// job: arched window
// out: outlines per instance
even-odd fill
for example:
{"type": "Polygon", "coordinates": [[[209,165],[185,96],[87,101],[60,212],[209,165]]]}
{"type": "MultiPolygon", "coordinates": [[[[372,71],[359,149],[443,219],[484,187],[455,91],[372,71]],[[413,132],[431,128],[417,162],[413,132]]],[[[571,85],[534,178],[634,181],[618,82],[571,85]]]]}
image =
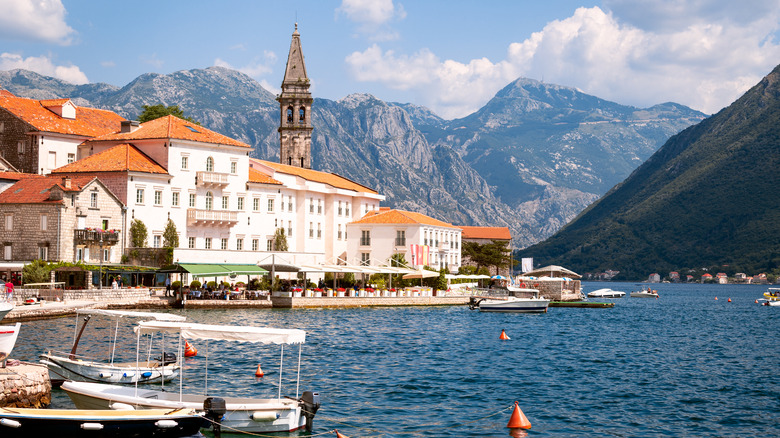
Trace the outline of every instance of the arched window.
{"type": "Polygon", "coordinates": [[[292,157],[288,157],[288,165],[292,165],[292,157]]]}
{"type": "Polygon", "coordinates": [[[206,207],[205,205],[206,210],[212,210],[213,206],[213,195],[210,191],[206,193],[206,199],[205,197],[206,203],[206,207]]]}
{"type": "Polygon", "coordinates": [[[304,157],[301,157],[300,160],[300,167],[303,167],[301,168],[305,167],[304,162],[304,157]]]}
{"type": "Polygon", "coordinates": [[[214,161],[212,157],[208,157],[206,161],[206,171],[211,172],[215,171],[214,170],[214,161]]]}
{"type": "Polygon", "coordinates": [[[305,117],[306,113],[305,106],[304,108],[303,106],[299,108],[299,124],[305,124],[305,117]]]}
{"type": "Polygon", "coordinates": [[[287,108],[287,123],[293,123],[293,107],[291,106],[287,108]]]}

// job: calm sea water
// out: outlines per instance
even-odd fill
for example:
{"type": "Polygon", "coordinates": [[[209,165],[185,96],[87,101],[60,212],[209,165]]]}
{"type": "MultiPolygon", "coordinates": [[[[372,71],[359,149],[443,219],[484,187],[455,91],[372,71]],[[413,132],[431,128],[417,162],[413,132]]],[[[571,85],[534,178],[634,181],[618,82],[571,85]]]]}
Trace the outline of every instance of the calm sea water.
{"type": "MultiPolygon", "coordinates": [[[[299,328],[307,331],[307,342],[303,348],[300,391],[313,389],[321,394],[322,406],[316,417],[314,434],[336,429],[350,437],[506,437],[511,404],[516,400],[533,425],[528,436],[549,437],[694,437],[753,437],[778,436],[780,401],[778,323],[780,308],[756,305],[766,287],[734,285],[656,285],[660,299],[622,298],[610,309],[552,308],[544,315],[469,312],[466,306],[444,307],[281,310],[180,310],[193,322],[299,328]],[[502,328],[512,339],[507,341],[498,340],[502,328]]],[[[213,343],[196,345],[201,354],[187,360],[185,383],[203,391],[205,352],[209,350],[209,394],[276,395],[279,383],[279,347],[213,343]],[[259,362],[267,375],[261,380],[253,376],[259,362]]],[[[63,349],[71,344],[75,318],[24,323],[13,357],[33,361],[46,349],[63,349]]],[[[106,354],[108,347],[90,348],[108,337],[111,327],[92,320],[81,343],[86,352],[106,354]]],[[[294,381],[298,347],[285,350],[285,370],[282,395],[296,395],[294,381]]],[[[640,287],[633,283],[584,283],[586,293],[604,286],[627,292],[640,287]]],[[[128,328],[121,329],[125,354],[135,350],[135,339],[128,328]]],[[[73,407],[65,394],[55,390],[54,407],[73,407]]]]}

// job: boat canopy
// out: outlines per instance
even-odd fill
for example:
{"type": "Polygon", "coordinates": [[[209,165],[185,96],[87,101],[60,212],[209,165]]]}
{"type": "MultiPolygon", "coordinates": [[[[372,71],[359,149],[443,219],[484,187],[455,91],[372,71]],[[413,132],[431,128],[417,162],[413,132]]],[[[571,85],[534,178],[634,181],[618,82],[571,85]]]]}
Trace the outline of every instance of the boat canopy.
{"type": "Polygon", "coordinates": [[[185,321],[187,317],[168,313],[147,312],[101,309],[83,308],[81,309],[77,309],[77,314],[101,315],[121,318],[125,317],[153,319],[157,321],[185,321]]]}
{"type": "Polygon", "coordinates": [[[220,340],[269,344],[303,344],[305,340],[305,331],[298,329],[280,329],[246,326],[209,325],[203,324],[161,321],[141,321],[133,330],[138,334],[146,334],[156,332],[178,333],[187,340],[220,340]]]}

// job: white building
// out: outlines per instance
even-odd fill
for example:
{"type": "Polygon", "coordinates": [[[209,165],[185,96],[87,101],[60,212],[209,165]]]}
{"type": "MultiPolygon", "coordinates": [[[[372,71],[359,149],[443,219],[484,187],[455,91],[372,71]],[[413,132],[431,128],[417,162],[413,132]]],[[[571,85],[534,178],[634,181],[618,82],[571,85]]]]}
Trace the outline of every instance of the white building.
{"type": "Polygon", "coordinates": [[[403,254],[408,266],[414,268],[428,266],[438,269],[445,268],[454,274],[461,265],[461,229],[452,225],[419,213],[386,208],[370,211],[360,219],[346,225],[350,237],[347,248],[348,263],[374,265],[388,264],[391,257],[395,254],[403,254]]]}

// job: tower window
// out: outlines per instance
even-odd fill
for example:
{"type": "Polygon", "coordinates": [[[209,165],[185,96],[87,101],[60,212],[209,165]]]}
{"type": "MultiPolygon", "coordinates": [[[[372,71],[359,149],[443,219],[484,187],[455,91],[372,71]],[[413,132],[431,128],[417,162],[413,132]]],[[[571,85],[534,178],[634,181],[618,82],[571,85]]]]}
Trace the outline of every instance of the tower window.
{"type": "Polygon", "coordinates": [[[292,124],[293,122],[293,107],[291,106],[287,108],[287,123],[292,124]]]}
{"type": "Polygon", "coordinates": [[[299,124],[304,124],[305,122],[305,107],[300,107],[299,112],[299,124]]]}
{"type": "Polygon", "coordinates": [[[304,157],[301,157],[300,160],[300,167],[303,167],[301,168],[305,167],[304,162],[304,157]]]}

